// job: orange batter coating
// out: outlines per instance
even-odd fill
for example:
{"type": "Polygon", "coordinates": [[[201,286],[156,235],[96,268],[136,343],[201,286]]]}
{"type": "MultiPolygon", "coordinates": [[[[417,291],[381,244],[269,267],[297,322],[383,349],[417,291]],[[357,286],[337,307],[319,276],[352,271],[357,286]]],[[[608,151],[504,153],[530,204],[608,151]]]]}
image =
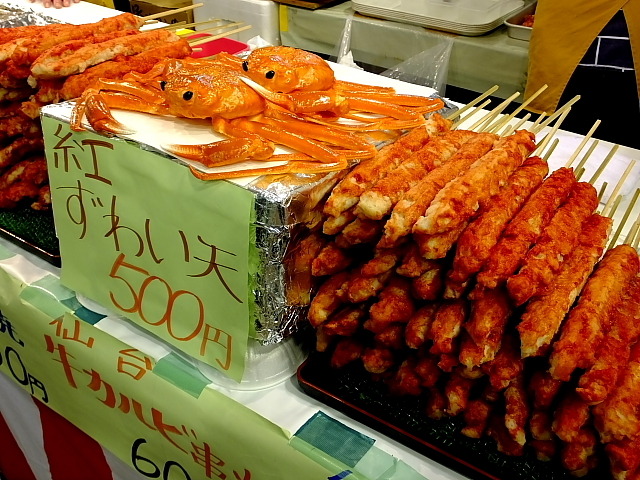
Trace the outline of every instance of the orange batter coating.
{"type": "Polygon", "coordinates": [[[590,422],[591,416],[589,406],[573,391],[563,396],[555,410],[552,426],[552,430],[559,438],[565,442],[572,442],[578,440],[579,431],[590,422]]]}
{"type": "Polygon", "coordinates": [[[481,363],[493,360],[500,348],[507,322],[513,310],[510,300],[505,290],[501,288],[495,289],[479,289],[471,302],[471,312],[469,320],[464,327],[477,348],[482,352],[481,363]]]}
{"type": "Polygon", "coordinates": [[[564,318],[583,287],[605,248],[612,223],[611,219],[595,214],[585,222],[576,247],[563,263],[561,268],[553,282],[547,288],[544,294],[529,302],[517,328],[521,341],[521,351],[523,358],[542,354],[547,350],[560,327],[564,318]]]}
{"type": "Polygon", "coordinates": [[[444,233],[455,228],[470,219],[478,209],[479,205],[498,192],[506,183],[509,177],[524,161],[527,156],[535,149],[534,134],[524,130],[520,130],[515,133],[498,141],[490,151],[476,162],[463,174],[447,184],[436,196],[423,215],[414,225],[413,231],[428,234],[444,233]]]}
{"type": "Polygon", "coordinates": [[[399,322],[406,324],[415,312],[415,305],[411,295],[411,286],[409,281],[403,277],[392,277],[389,282],[380,293],[378,297],[378,301],[371,306],[369,310],[369,319],[365,322],[364,327],[372,332],[377,333],[382,331],[392,323],[399,322]]]}
{"type": "Polygon", "coordinates": [[[424,125],[415,128],[392,143],[381,148],[374,158],[360,162],[332,191],[324,207],[324,213],[329,216],[337,217],[357,204],[362,194],[380,179],[385,177],[390,171],[407,157],[427,144],[433,136],[449,130],[452,122],[445,119],[439,114],[434,114],[429,117],[424,125]]]}
{"type": "Polygon", "coordinates": [[[524,381],[523,375],[521,374],[511,380],[504,392],[505,406],[505,425],[513,440],[520,445],[524,446],[527,440],[526,435],[527,426],[530,415],[530,408],[524,381]]]}
{"type": "Polygon", "coordinates": [[[453,247],[468,223],[464,223],[444,233],[430,234],[425,234],[417,232],[413,234],[414,241],[418,244],[419,249],[422,256],[427,259],[441,259],[446,257],[448,253],[453,247]]]}
{"type": "Polygon", "coordinates": [[[346,270],[351,264],[354,258],[349,253],[335,244],[335,242],[328,242],[311,262],[311,272],[313,276],[322,276],[331,275],[346,270]]]}
{"type": "Polygon", "coordinates": [[[333,368],[341,368],[354,361],[359,359],[364,351],[364,347],[361,342],[350,337],[341,338],[336,344],[331,356],[331,360],[330,363],[333,368]]]}
{"type": "Polygon", "coordinates": [[[566,202],[560,206],[536,243],[526,254],[521,268],[516,274],[508,279],[507,284],[510,294],[517,305],[521,305],[537,294],[547,285],[551,282],[565,256],[569,254],[577,242],[582,223],[594,212],[598,204],[597,192],[591,184],[584,182],[578,182],[573,187],[566,202]]]}
{"type": "Polygon", "coordinates": [[[518,211],[531,194],[542,182],[549,170],[548,164],[539,157],[529,157],[508,179],[507,184],[480,209],[476,218],[472,220],[460,236],[458,240],[452,269],[447,276],[452,281],[461,283],[467,281],[471,276],[479,271],[497,242],[506,225],[518,211]]]}
{"type": "Polygon", "coordinates": [[[429,332],[429,337],[433,340],[433,344],[430,350],[431,353],[438,354],[445,354],[454,353],[454,341],[458,336],[465,321],[466,321],[468,308],[465,300],[454,300],[450,302],[443,302],[437,310],[436,315],[429,332]]]}
{"type": "Polygon", "coordinates": [[[450,416],[455,416],[465,411],[469,403],[471,390],[475,383],[475,381],[467,378],[455,371],[449,376],[449,377],[444,387],[444,392],[447,400],[446,413],[450,416]]]}
{"type": "Polygon", "coordinates": [[[584,400],[591,404],[596,404],[604,401],[615,387],[620,373],[628,362],[632,345],[636,343],[640,335],[640,279],[636,278],[632,282],[622,299],[610,313],[612,317],[612,326],[597,350],[595,363],[580,377],[576,390],[584,400]]]}
{"type": "Polygon", "coordinates": [[[588,472],[597,466],[598,458],[596,454],[596,449],[598,442],[597,435],[591,428],[585,427],[578,432],[576,439],[564,445],[560,453],[560,458],[563,465],[574,476],[578,477],[586,475],[588,472]]]}
{"type": "Polygon", "coordinates": [[[392,368],[397,363],[393,353],[390,349],[382,347],[377,347],[373,348],[365,348],[361,358],[364,367],[369,373],[378,374],[386,372],[392,368]]]}
{"type": "Polygon", "coordinates": [[[576,368],[587,368],[592,366],[596,360],[595,355],[598,346],[604,337],[604,333],[610,329],[611,323],[608,312],[618,303],[639,271],[640,263],[637,252],[630,245],[620,245],[606,252],[582,290],[576,306],[572,308],[560,331],[560,338],[554,342],[550,360],[550,373],[556,378],[567,381],[576,368]]]}
{"type": "Polygon", "coordinates": [[[401,238],[410,234],[414,224],[424,213],[426,209],[437,194],[445,185],[466,170],[477,160],[485,154],[492,148],[498,137],[489,133],[481,133],[462,144],[460,148],[447,162],[427,173],[421,180],[405,193],[392,210],[390,219],[385,223],[385,232],[378,246],[383,247],[394,246],[401,238]]]}
{"type": "Polygon", "coordinates": [[[345,226],[336,238],[336,243],[345,249],[355,245],[371,243],[377,243],[383,230],[383,226],[382,222],[367,219],[355,218],[352,222],[345,226]]]}
{"type": "Polygon", "coordinates": [[[621,440],[625,438],[633,438],[640,435],[640,396],[638,392],[640,388],[640,342],[632,346],[629,362],[620,374],[618,383],[612,393],[601,403],[592,408],[594,423],[600,435],[601,440],[606,443],[616,440],[621,440]]]}
{"type": "Polygon", "coordinates": [[[508,387],[512,380],[520,375],[524,369],[524,364],[520,356],[520,354],[515,336],[506,333],[503,338],[501,347],[496,355],[495,359],[482,365],[482,368],[489,377],[490,384],[497,390],[503,390],[508,387]]]}
{"type": "Polygon", "coordinates": [[[462,434],[470,438],[481,438],[486,430],[493,407],[493,405],[485,400],[480,398],[469,401],[466,409],[463,413],[465,424],[461,431],[462,434]]]}
{"type": "Polygon", "coordinates": [[[605,446],[605,451],[609,460],[611,473],[615,479],[621,478],[630,479],[634,472],[637,474],[640,467],[640,435],[630,439],[626,438],[622,440],[609,443],[605,446]]]}
{"type": "Polygon", "coordinates": [[[23,136],[19,136],[14,139],[6,146],[0,150],[0,170],[5,170],[12,166],[30,154],[42,152],[44,149],[44,141],[42,137],[38,136],[31,137],[23,136]]]}
{"type": "Polygon", "coordinates": [[[438,306],[434,303],[430,303],[419,308],[411,317],[407,323],[405,329],[405,341],[408,347],[415,349],[420,348],[430,337],[429,331],[434,320],[438,306]]]}
{"type": "Polygon", "coordinates": [[[317,327],[323,323],[343,304],[347,302],[346,289],[350,275],[346,272],[342,272],[330,277],[323,283],[314,297],[309,308],[308,319],[313,327],[317,327]]]}
{"type": "Polygon", "coordinates": [[[417,299],[431,301],[438,299],[442,292],[444,281],[444,272],[445,266],[440,263],[434,263],[432,267],[422,273],[419,277],[412,279],[412,290],[413,294],[417,299]]]}
{"type": "Polygon", "coordinates": [[[568,168],[561,168],[552,173],[531,195],[529,199],[506,227],[501,238],[492,250],[490,255],[477,277],[478,283],[489,288],[493,288],[505,282],[520,266],[528,250],[536,241],[560,205],[567,197],[576,181],[573,170],[568,168]]]}

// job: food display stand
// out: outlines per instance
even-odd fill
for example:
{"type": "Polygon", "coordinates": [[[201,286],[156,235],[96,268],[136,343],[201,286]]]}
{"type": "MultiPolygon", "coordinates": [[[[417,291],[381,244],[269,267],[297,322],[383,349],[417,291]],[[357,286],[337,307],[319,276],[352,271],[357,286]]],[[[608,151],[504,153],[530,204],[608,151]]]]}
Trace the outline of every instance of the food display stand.
{"type": "MultiPolygon", "coordinates": [[[[268,384],[236,385],[210,370],[217,358],[196,359],[169,341],[64,285],[59,268],[22,244],[0,239],[0,413],[4,421],[0,423],[0,470],[23,468],[27,479],[73,480],[61,465],[75,465],[78,480],[95,466],[92,478],[122,480],[142,478],[309,479],[461,480],[465,478],[500,478],[499,473],[485,471],[466,456],[438,445],[421,446],[402,432],[370,422],[336,403],[322,401],[309,394],[305,381],[295,376],[303,360],[295,349],[286,366],[287,374],[268,384]],[[91,453],[81,453],[72,446],[83,443],[91,453]],[[97,463],[87,464],[92,457],[97,463]]],[[[640,183],[636,163],[640,152],[621,146],[602,172],[600,168],[613,146],[601,141],[581,165],[586,176],[597,176],[594,186],[601,191],[603,184],[616,185],[613,196],[607,191],[599,201],[608,206],[612,197],[619,194],[613,228],[626,216],[636,220],[640,205],[632,206],[632,197],[640,183]]],[[[548,127],[539,136],[552,132],[557,140],[547,160],[552,171],[564,166],[570,157],[584,148],[588,138],[548,127]]],[[[78,14],[83,23],[112,13],[83,2],[67,10],[46,12],[62,20],[78,14]]],[[[69,126],[58,118],[47,134],[52,138],[69,126]]],[[[77,146],[91,144],[82,133],[74,137],[77,146]]],[[[82,252],[84,262],[91,262],[91,252],[82,252]]],[[[624,242],[629,226],[618,237],[618,243],[624,242]]],[[[473,126],[475,116],[464,120],[473,126]]]]}

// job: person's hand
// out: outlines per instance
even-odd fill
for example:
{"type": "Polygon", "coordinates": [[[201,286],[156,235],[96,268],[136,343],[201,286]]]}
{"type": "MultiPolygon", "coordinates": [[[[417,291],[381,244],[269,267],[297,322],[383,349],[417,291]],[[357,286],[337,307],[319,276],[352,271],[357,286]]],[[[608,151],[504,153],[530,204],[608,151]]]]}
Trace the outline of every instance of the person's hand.
{"type": "MultiPolygon", "coordinates": [[[[42,0],[43,6],[46,8],[52,7],[57,8],[67,7],[74,3],[78,3],[81,1],[79,0],[42,0]]],[[[37,0],[29,0],[33,3],[37,0]]]]}

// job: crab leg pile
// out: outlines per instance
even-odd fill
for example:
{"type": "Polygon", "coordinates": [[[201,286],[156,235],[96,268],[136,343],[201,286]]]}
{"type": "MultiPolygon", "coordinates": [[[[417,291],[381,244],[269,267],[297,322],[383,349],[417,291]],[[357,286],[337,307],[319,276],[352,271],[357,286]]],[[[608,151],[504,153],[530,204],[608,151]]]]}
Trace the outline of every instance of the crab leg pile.
{"type": "Polygon", "coordinates": [[[610,471],[612,478],[640,478],[640,273],[640,258],[630,242],[606,250],[614,221],[598,212],[598,191],[566,167],[550,172],[546,160],[532,153],[537,149],[532,131],[519,130],[501,136],[495,133],[451,129],[451,122],[435,114],[429,120],[350,170],[332,190],[325,202],[322,229],[311,234],[316,248],[310,269],[319,285],[311,300],[308,317],[316,333],[316,349],[324,354],[332,369],[358,363],[373,381],[384,382],[390,395],[421,396],[428,417],[461,416],[464,420],[463,434],[473,438],[488,436],[495,440],[498,450],[508,455],[522,455],[529,449],[541,460],[558,459],[572,475],[583,476],[599,464],[610,471]]]}
{"type": "Polygon", "coordinates": [[[118,79],[130,72],[148,72],[159,60],[167,58],[184,58],[192,53],[188,43],[173,33],[164,30],[140,31],[145,20],[130,14],[122,14],[93,23],[78,25],[57,24],[0,29],[0,127],[2,131],[0,141],[0,209],[10,209],[24,203],[37,210],[49,209],[51,204],[39,113],[42,106],[79,97],[86,88],[98,78],[118,79]]]}

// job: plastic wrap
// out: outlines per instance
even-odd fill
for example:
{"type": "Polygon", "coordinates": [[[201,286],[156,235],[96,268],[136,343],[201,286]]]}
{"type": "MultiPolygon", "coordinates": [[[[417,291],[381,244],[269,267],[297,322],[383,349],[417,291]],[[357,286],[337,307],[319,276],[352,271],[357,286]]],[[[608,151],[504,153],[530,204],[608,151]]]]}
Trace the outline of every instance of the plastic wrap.
{"type": "MultiPolygon", "coordinates": [[[[429,47],[415,55],[379,73],[380,75],[418,85],[434,88],[440,95],[444,95],[447,79],[449,61],[453,44],[453,37],[435,32],[429,32],[429,47]]],[[[345,25],[333,59],[337,63],[358,68],[363,68],[357,64],[357,57],[354,61],[353,51],[351,47],[355,37],[354,26],[353,18],[355,13],[352,9],[345,19],[345,25]]],[[[419,40],[425,40],[425,30],[416,28],[416,44],[420,44],[419,40]]]]}

